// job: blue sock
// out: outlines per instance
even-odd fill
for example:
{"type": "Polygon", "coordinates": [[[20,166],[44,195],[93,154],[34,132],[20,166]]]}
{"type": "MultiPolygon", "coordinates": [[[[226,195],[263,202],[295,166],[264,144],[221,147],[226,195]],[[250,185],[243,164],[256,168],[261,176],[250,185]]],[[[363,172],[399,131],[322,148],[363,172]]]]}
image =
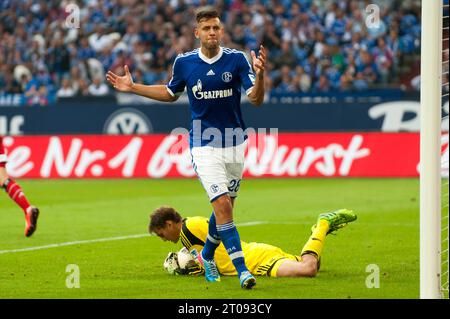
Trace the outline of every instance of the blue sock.
{"type": "Polygon", "coordinates": [[[204,247],[202,251],[202,257],[207,260],[212,260],[214,257],[215,250],[219,245],[221,240],[216,227],[216,221],[214,211],[213,211],[210,218],[209,223],[208,230],[208,234],[204,247]]]}
{"type": "Polygon", "coordinates": [[[237,271],[239,276],[244,271],[248,271],[247,267],[246,267],[243,254],[239,235],[235,225],[233,221],[221,225],[217,225],[217,229],[220,236],[229,256],[233,263],[237,271]]]}

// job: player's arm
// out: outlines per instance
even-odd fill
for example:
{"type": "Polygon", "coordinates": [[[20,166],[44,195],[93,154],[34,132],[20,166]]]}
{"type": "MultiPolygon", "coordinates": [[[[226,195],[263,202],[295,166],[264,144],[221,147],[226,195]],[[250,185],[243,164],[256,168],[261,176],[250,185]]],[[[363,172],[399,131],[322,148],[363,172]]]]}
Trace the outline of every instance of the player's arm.
{"type": "Polygon", "coordinates": [[[264,99],[265,91],[264,80],[264,76],[266,57],[266,53],[265,49],[261,44],[259,54],[258,58],[253,50],[251,52],[253,68],[255,72],[255,83],[251,91],[248,95],[248,97],[251,103],[257,106],[261,105],[264,99]]]}
{"type": "Polygon", "coordinates": [[[247,59],[243,53],[241,57],[238,65],[241,82],[243,87],[246,91],[247,96],[249,100],[252,104],[256,106],[260,106],[263,102],[265,93],[264,74],[266,57],[266,53],[265,49],[261,44],[260,49],[259,55],[257,58],[254,51],[251,51],[252,61],[252,65],[247,59]]]}
{"type": "Polygon", "coordinates": [[[248,94],[248,98],[251,103],[256,106],[260,106],[262,103],[264,99],[265,92],[264,83],[264,79],[257,76],[256,76],[255,80],[255,84],[252,89],[250,93],[248,94]]]}
{"type": "Polygon", "coordinates": [[[150,85],[134,84],[132,89],[132,93],[146,97],[156,100],[166,102],[173,102],[177,100],[178,96],[174,95],[172,96],[168,91],[166,86],[164,85],[150,85]]]}
{"type": "Polygon", "coordinates": [[[179,96],[170,94],[166,86],[164,85],[148,85],[138,84],[134,83],[130,72],[127,65],[125,65],[125,75],[119,76],[110,71],[107,71],[106,78],[117,91],[124,92],[133,93],[139,95],[152,99],[165,102],[172,102],[177,100],[179,96]]]}

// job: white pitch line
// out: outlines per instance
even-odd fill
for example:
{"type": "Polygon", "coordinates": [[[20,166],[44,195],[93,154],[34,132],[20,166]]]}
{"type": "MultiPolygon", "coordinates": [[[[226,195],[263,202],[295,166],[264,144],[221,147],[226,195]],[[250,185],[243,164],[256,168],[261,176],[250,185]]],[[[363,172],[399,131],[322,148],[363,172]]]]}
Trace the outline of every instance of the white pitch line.
{"type": "Polygon", "coordinates": [[[252,225],[255,225],[267,224],[270,222],[264,221],[252,221],[254,222],[249,222],[236,224],[237,227],[254,226],[252,225]]]}
{"type": "MultiPolygon", "coordinates": [[[[0,254],[22,252],[40,250],[52,248],[56,248],[66,246],[86,244],[101,242],[113,241],[144,237],[151,236],[150,234],[135,234],[137,235],[132,235],[115,237],[103,238],[88,240],[84,240],[52,244],[42,246],[38,246],[18,249],[6,250],[0,250],[0,254]]],[[[269,222],[259,221],[255,221],[253,222],[249,222],[245,223],[237,224],[238,227],[252,226],[255,225],[266,224],[269,222]]]]}
{"type": "Polygon", "coordinates": [[[18,249],[8,250],[4,250],[0,251],[0,254],[20,252],[29,251],[40,250],[44,249],[61,247],[66,246],[91,243],[111,241],[129,239],[134,238],[138,238],[146,236],[149,236],[149,234],[139,234],[135,235],[123,236],[116,237],[102,238],[89,240],[85,240],[68,242],[53,244],[46,245],[42,246],[38,246],[18,249]]]}

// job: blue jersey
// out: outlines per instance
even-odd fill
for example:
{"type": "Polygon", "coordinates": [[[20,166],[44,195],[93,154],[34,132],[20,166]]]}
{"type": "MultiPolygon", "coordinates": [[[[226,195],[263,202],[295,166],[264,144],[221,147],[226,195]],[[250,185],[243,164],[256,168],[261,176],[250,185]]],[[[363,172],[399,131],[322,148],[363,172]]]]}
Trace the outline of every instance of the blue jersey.
{"type": "Polygon", "coordinates": [[[243,52],[232,49],[220,47],[220,51],[218,55],[210,59],[203,55],[199,49],[178,55],[174,62],[172,78],[167,86],[168,91],[172,96],[181,95],[186,87],[190,104],[191,117],[190,140],[190,147],[210,145],[208,146],[221,147],[234,146],[242,143],[246,137],[243,133],[246,128],[242,117],[240,104],[241,96],[241,86],[249,94],[255,82],[255,76],[251,66],[243,52]]]}

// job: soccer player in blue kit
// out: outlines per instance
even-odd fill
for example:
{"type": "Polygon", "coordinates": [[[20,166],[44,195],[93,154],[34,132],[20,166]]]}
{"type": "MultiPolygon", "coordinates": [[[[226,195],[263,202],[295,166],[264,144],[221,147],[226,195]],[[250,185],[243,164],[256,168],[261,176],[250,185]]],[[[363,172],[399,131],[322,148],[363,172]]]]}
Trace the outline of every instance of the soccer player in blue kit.
{"type": "Polygon", "coordinates": [[[169,102],[176,101],[186,88],[190,103],[191,118],[190,143],[193,167],[207,193],[214,210],[209,220],[208,235],[204,247],[198,256],[200,263],[204,266],[206,280],[213,282],[220,281],[220,276],[214,261],[214,253],[221,241],[224,245],[237,272],[242,288],[251,289],[257,282],[246,266],[240,240],[239,234],[233,221],[233,208],[242,177],[244,166],[244,153],[246,146],[245,126],[240,109],[241,87],[243,87],[250,102],[257,106],[262,104],[265,92],[264,83],[264,71],[266,59],[266,50],[261,44],[258,56],[251,50],[252,64],[249,63],[243,52],[219,46],[224,32],[217,10],[210,7],[204,7],[197,10],[196,19],[195,37],[200,40],[200,48],[177,56],[173,65],[173,75],[168,85],[150,85],[134,84],[128,66],[124,66],[125,76],[118,76],[110,71],[106,74],[107,79],[116,90],[123,92],[129,92],[160,101],[169,102]]]}

